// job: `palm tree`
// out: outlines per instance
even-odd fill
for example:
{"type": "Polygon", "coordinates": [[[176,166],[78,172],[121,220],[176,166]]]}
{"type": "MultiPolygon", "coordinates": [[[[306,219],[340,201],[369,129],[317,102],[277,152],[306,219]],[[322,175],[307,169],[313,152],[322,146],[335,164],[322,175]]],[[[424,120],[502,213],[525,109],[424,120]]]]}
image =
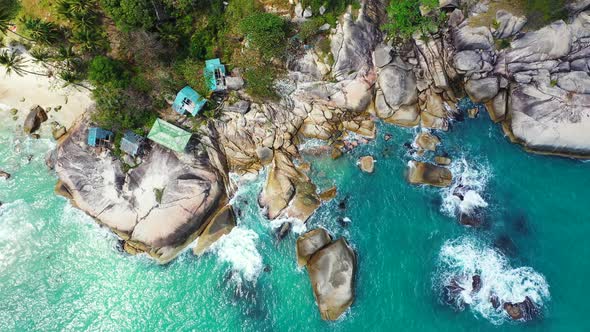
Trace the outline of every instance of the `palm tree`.
{"type": "Polygon", "coordinates": [[[18,0],[0,0],[0,33],[4,34],[8,31],[24,39],[31,41],[30,39],[14,31],[10,30],[10,26],[12,25],[12,21],[17,14],[20,6],[18,0]]]}
{"type": "Polygon", "coordinates": [[[25,74],[30,74],[47,77],[50,76],[46,74],[33,72],[25,69],[26,62],[27,62],[25,58],[21,55],[15,53],[8,50],[2,50],[0,53],[0,65],[6,68],[6,74],[10,75],[14,73],[22,77],[25,74]]]}

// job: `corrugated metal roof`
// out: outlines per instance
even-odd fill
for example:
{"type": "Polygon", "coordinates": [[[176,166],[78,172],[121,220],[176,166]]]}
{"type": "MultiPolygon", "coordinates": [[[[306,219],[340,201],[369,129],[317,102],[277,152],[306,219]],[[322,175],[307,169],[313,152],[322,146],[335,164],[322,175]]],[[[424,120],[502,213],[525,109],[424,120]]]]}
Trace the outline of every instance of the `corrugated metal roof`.
{"type": "Polygon", "coordinates": [[[226,73],[225,66],[221,62],[219,58],[214,59],[206,60],[204,73],[208,82],[208,86],[211,91],[221,91],[226,89],[225,78],[226,73]]]}
{"type": "Polygon", "coordinates": [[[112,132],[101,128],[95,127],[90,127],[88,131],[87,145],[91,146],[96,147],[100,140],[107,140],[112,138],[113,134],[112,132]]]}
{"type": "Polygon", "coordinates": [[[121,150],[130,155],[133,156],[137,155],[141,146],[143,142],[143,137],[136,134],[131,131],[126,131],[121,141],[121,147],[120,145],[121,150]]]}
{"type": "Polygon", "coordinates": [[[185,148],[189,141],[192,136],[192,134],[161,119],[157,119],[147,137],[151,140],[163,146],[176,151],[182,152],[185,148]]]}
{"type": "Polygon", "coordinates": [[[180,90],[178,93],[172,106],[175,112],[183,115],[188,112],[194,116],[196,116],[205,104],[207,100],[201,96],[193,89],[189,85],[180,90]]]}

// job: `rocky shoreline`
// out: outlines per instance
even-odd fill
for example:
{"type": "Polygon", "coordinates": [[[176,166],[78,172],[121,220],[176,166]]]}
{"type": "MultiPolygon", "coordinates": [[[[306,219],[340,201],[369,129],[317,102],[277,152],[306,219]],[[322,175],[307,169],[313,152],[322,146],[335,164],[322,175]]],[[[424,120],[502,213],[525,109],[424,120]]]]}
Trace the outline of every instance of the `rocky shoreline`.
{"type": "MultiPolygon", "coordinates": [[[[280,83],[280,100],[259,104],[247,95],[240,84],[233,86],[221,116],[200,129],[200,139],[187,154],[175,153],[155,145],[140,165],[125,172],[123,163],[109,152],[89,148],[85,143],[86,123],[82,122],[62,141],[50,160],[60,179],[58,189],[72,199],[73,204],[109,228],[125,241],[124,248],[131,253],[146,252],[162,264],[168,262],[198,237],[197,255],[235,225],[233,210],[227,205],[236,187],[229,178],[229,171],[240,174],[257,173],[266,167],[269,171],[258,201],[269,219],[296,218],[305,222],[321,204],[321,195],[300,164],[299,143],[307,139],[321,139],[332,146],[327,152],[336,157],[345,149],[347,136],[352,132],[369,140],[376,137],[375,121],[380,120],[402,126],[447,131],[462,112],[455,105],[466,95],[475,103],[485,103],[492,120],[501,124],[509,137],[530,151],[590,159],[590,110],[590,13],[578,10],[569,23],[559,21],[537,31],[520,32],[526,19],[503,12],[496,13],[498,27],[472,26],[458,1],[444,1],[440,8],[448,13],[448,24],[427,38],[416,37],[404,45],[394,46],[379,29],[385,18],[384,6],[379,0],[366,0],[356,16],[348,11],[330,34],[330,55],[314,47],[288,62],[288,74],[280,83]],[[498,50],[495,43],[500,38],[514,38],[507,48],[498,50]]],[[[343,239],[313,251],[308,271],[313,279],[331,278],[334,255],[345,255],[352,263],[356,256],[343,239]],[[333,246],[336,254],[317,255],[333,246]]],[[[411,162],[408,179],[410,183],[449,186],[453,179],[444,156],[436,156],[437,165],[419,161],[411,162]]],[[[337,319],[352,302],[355,265],[351,263],[346,270],[349,296],[334,309],[325,309],[321,299],[338,297],[338,287],[324,292],[312,283],[323,319],[337,319]]],[[[435,151],[438,144],[434,138],[423,135],[415,141],[423,151],[435,151]]]]}

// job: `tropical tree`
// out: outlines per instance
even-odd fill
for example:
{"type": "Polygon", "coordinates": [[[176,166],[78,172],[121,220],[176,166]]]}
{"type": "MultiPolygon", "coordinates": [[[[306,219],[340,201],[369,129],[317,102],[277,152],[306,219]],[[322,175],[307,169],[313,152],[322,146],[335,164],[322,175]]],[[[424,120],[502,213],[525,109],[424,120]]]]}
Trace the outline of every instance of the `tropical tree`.
{"type": "Polygon", "coordinates": [[[0,52],[0,66],[4,67],[7,75],[16,74],[22,76],[25,74],[31,74],[41,76],[48,76],[50,75],[30,71],[25,68],[27,61],[22,55],[10,51],[5,49],[0,52]]]}
{"type": "Polygon", "coordinates": [[[0,33],[4,34],[8,31],[24,39],[31,40],[24,36],[23,36],[16,32],[9,29],[12,23],[12,21],[18,13],[20,6],[19,0],[0,0],[0,33]]]}
{"type": "Polygon", "coordinates": [[[25,29],[30,37],[35,41],[49,45],[56,42],[60,39],[60,30],[58,26],[54,23],[37,18],[29,17],[25,17],[21,19],[21,21],[25,29]]]}

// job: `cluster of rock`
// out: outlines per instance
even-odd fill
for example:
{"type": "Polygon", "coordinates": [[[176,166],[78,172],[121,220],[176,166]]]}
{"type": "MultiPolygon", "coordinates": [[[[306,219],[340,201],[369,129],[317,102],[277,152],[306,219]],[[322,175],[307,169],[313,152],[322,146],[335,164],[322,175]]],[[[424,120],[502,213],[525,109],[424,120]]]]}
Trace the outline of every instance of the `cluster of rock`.
{"type": "Polygon", "coordinates": [[[349,308],[354,299],[354,283],[356,271],[356,257],[354,252],[343,238],[334,241],[325,229],[317,228],[304,234],[297,239],[296,248],[298,265],[306,267],[310,278],[315,298],[322,318],[326,320],[336,320],[349,308]]]}
{"type": "MultiPolygon", "coordinates": [[[[469,297],[476,297],[483,287],[483,281],[479,275],[472,275],[469,280],[469,276],[457,277],[451,279],[448,284],[443,287],[443,296],[446,303],[462,310],[468,304],[463,300],[462,295],[471,285],[469,297]],[[463,286],[470,281],[470,285],[463,286]]],[[[500,299],[496,294],[493,293],[486,296],[492,306],[496,310],[503,310],[512,320],[527,321],[535,319],[541,315],[541,311],[534,303],[530,297],[526,296],[523,301],[514,303],[500,299]]]]}
{"type": "Polygon", "coordinates": [[[58,147],[49,160],[59,177],[58,192],[72,199],[74,205],[81,209],[109,228],[125,241],[124,248],[129,253],[146,252],[163,264],[172,259],[187,245],[204,232],[204,239],[200,239],[197,251],[201,253],[204,245],[221,236],[220,230],[231,226],[233,211],[226,207],[228,194],[221,173],[226,171],[215,167],[207,153],[200,156],[191,154],[178,154],[155,145],[139,167],[124,172],[122,162],[108,151],[90,147],[86,143],[87,126],[83,123],[78,125],[58,147]]]}

